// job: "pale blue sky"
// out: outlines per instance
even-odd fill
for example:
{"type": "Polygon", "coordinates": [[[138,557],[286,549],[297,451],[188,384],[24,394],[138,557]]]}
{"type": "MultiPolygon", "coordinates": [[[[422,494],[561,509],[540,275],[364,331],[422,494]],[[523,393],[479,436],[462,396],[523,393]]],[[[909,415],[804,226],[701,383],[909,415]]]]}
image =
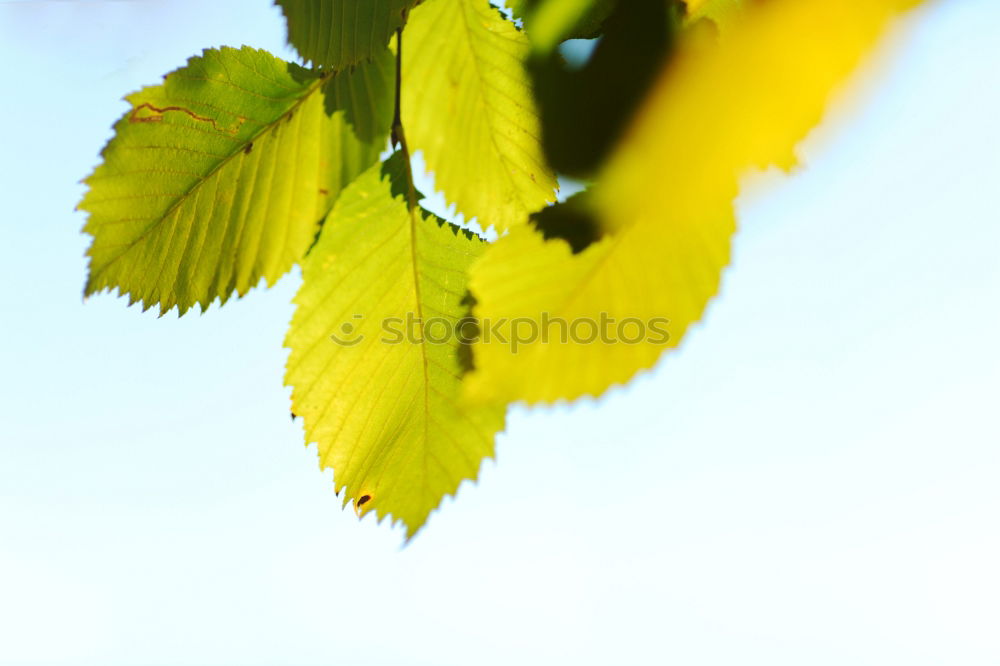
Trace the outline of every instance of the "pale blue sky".
{"type": "Polygon", "coordinates": [[[678,352],[640,379],[599,401],[546,410],[513,409],[493,462],[403,550],[401,533],[343,511],[289,416],[281,345],[299,276],[202,315],[156,318],[107,295],[81,302],[86,242],[74,207],[127,92],[154,82],[205,46],[251,44],[288,56],[279,13],[266,0],[0,1],[0,186],[2,219],[0,314],[0,665],[269,665],[670,664],[680,666],[990,665],[1000,664],[1000,426],[995,403],[1000,391],[1000,212],[1000,5],[994,0],[942,0],[898,30],[852,115],[826,127],[805,144],[807,168],[790,178],[759,177],[739,203],[740,231],[721,295],[678,352]]]}

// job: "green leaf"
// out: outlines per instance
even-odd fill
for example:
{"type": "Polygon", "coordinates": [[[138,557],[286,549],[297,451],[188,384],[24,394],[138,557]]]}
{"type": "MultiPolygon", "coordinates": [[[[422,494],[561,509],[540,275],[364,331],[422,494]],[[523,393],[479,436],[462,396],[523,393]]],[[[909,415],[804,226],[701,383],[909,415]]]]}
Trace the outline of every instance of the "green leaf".
{"type": "Polygon", "coordinates": [[[485,245],[479,238],[407,204],[404,163],[398,154],[382,166],[373,167],[345,190],[325,224],[317,244],[304,263],[304,284],[295,299],[297,307],[285,345],[291,349],[285,383],[292,386],[293,413],[303,417],[307,443],[317,442],[321,467],[333,467],[336,489],[363,514],[374,509],[380,519],[388,514],[406,524],[408,538],[414,534],[445,495],[454,493],[463,479],[475,479],[482,459],[493,455],[493,434],[503,427],[502,405],[471,406],[462,399],[463,348],[457,337],[444,335],[466,316],[467,269],[485,245]],[[407,317],[424,324],[430,338],[421,338],[420,327],[406,327],[407,317]]]}
{"type": "Polygon", "coordinates": [[[407,11],[420,0],[276,0],[276,4],[281,7],[287,22],[289,43],[295,47],[304,60],[316,66],[337,70],[369,59],[384,49],[395,30],[403,25],[407,11]]]}
{"type": "Polygon", "coordinates": [[[197,303],[204,310],[217,297],[224,303],[234,292],[242,296],[263,277],[271,285],[301,259],[314,240],[319,223],[342,188],[378,159],[390,124],[393,65],[389,52],[353,72],[321,77],[256,49],[207,50],[164,78],[162,85],[145,88],[127,97],[132,108],[115,126],[115,135],[102,152],[103,162],[86,181],[90,188],[79,207],[91,213],[84,231],[93,236],[85,295],[116,288],[145,309],[159,303],[161,315],[176,305],[181,315],[197,303]]]}
{"type": "Polygon", "coordinates": [[[477,217],[484,230],[491,225],[502,231],[524,220],[527,214],[554,200],[555,178],[544,159],[539,138],[539,121],[523,65],[530,48],[525,36],[485,0],[429,0],[413,10],[404,34],[403,69],[403,121],[411,148],[422,151],[427,164],[447,198],[467,217],[477,217]]]}

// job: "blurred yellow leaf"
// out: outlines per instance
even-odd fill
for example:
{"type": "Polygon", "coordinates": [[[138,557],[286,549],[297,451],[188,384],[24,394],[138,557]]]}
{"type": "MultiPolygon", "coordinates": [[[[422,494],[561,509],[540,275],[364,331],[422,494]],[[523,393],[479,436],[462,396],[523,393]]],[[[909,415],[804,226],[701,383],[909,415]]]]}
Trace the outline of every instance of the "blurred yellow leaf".
{"type": "MultiPolygon", "coordinates": [[[[860,63],[896,15],[918,4],[920,0],[873,0],[858,4],[839,0],[778,0],[750,5],[720,41],[689,40],[666,67],[645,104],[593,189],[593,211],[606,236],[577,255],[561,240],[547,240],[525,227],[495,243],[474,267],[469,285],[478,301],[475,313],[498,334],[475,345],[476,370],[468,377],[467,390],[478,399],[507,399],[538,403],[598,394],[653,364],[665,348],[677,345],[690,325],[700,319],[709,300],[716,293],[734,229],[732,206],[740,177],[751,169],[775,165],[788,169],[795,164],[794,146],[821,120],[831,96],[860,63]],[[533,320],[542,329],[542,312],[552,321],[646,320],[656,317],[668,318],[669,341],[653,334],[634,344],[610,340],[585,342],[587,335],[560,342],[561,324],[548,327],[549,339],[511,345],[518,317],[533,320]]],[[[587,333],[590,325],[578,324],[578,333],[587,333]]]]}

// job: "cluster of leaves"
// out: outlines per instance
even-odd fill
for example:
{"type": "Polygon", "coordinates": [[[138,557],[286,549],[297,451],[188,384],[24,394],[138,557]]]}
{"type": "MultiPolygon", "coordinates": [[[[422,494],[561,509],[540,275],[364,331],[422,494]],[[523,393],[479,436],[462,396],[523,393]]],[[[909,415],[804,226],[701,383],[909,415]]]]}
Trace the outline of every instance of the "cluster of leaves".
{"type": "Polygon", "coordinates": [[[333,468],[336,490],[362,514],[392,515],[412,536],[435,507],[490,456],[508,403],[542,404],[598,395],[649,367],[698,320],[719,286],[735,226],[732,204],[741,174],[752,168],[794,166],[794,146],[821,118],[831,91],[853,71],[892,18],[920,0],[699,0],[511,0],[505,12],[483,0],[277,0],[287,19],[289,39],[308,66],[289,63],[250,47],[207,50],[157,84],[126,97],[132,108],[118,121],[80,207],[90,213],[84,230],[93,237],[86,294],[115,289],[146,308],[185,311],[244,294],[263,279],[269,286],[298,263],[304,275],[286,342],[293,414],[303,417],[307,443],[317,443],[321,466],[333,468]],[[494,340],[383,344],[378,322],[409,316],[461,321],[669,318],[669,343],[533,342],[514,348],[504,343],[503,324],[494,340]],[[419,150],[450,204],[500,237],[491,243],[421,209],[410,169],[410,150],[419,150]],[[570,39],[597,39],[584,64],[568,63],[560,46],[570,39]],[[557,173],[587,184],[584,194],[556,204],[557,173]],[[330,338],[347,331],[358,344],[335,344],[330,338]]]}

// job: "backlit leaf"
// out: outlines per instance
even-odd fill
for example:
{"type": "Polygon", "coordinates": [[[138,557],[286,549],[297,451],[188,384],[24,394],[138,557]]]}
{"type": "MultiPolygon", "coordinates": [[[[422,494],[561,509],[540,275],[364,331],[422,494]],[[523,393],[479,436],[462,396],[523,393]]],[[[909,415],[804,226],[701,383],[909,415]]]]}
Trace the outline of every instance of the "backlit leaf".
{"type": "Polygon", "coordinates": [[[390,515],[406,524],[408,538],[414,534],[445,495],[454,493],[463,479],[475,479],[482,459],[493,455],[493,436],[503,426],[503,406],[471,406],[461,397],[462,349],[456,336],[448,335],[466,315],[467,268],[485,246],[479,238],[417,208],[408,210],[403,162],[398,155],[384,165],[373,167],[345,190],[325,224],[318,243],[304,263],[304,279],[286,344],[291,350],[285,382],[293,387],[293,412],[304,419],[307,443],[317,442],[321,466],[333,468],[336,488],[363,513],[374,510],[379,517],[390,515]],[[407,327],[408,317],[424,326],[407,327]]]}
{"type": "Polygon", "coordinates": [[[411,149],[423,151],[426,162],[449,201],[468,217],[477,216],[484,230],[491,225],[502,231],[525,219],[527,214],[554,200],[555,179],[543,157],[539,139],[539,121],[523,66],[530,47],[525,37],[486,0],[428,0],[413,10],[404,35],[403,68],[403,121],[411,149]]]}
{"type": "Polygon", "coordinates": [[[84,230],[93,237],[86,294],[116,288],[147,308],[158,303],[162,314],[177,305],[181,314],[197,303],[206,308],[216,297],[225,302],[234,292],[242,296],[263,277],[271,285],[300,259],[313,242],[319,223],[344,185],[370,166],[383,148],[391,117],[392,60],[389,53],[350,73],[322,77],[247,47],[206,51],[166,77],[163,83],[127,96],[132,108],[115,126],[115,135],[102,152],[103,162],[86,181],[89,189],[79,207],[91,213],[84,230]]]}

